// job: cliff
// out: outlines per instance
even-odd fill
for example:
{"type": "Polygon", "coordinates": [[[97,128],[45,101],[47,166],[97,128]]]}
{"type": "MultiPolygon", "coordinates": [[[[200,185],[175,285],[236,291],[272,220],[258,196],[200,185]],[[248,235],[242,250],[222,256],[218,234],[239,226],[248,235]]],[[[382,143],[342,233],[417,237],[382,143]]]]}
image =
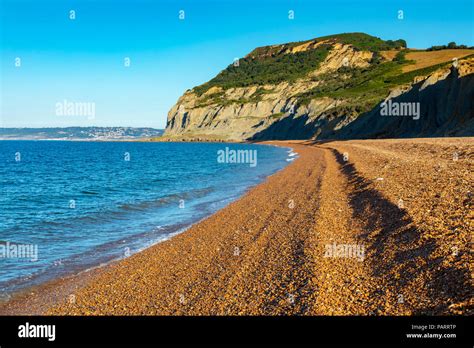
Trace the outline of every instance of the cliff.
{"type": "MultiPolygon", "coordinates": [[[[207,83],[187,91],[169,111],[165,139],[198,140],[244,140],[358,138],[451,135],[473,135],[473,84],[474,58],[470,57],[474,51],[463,50],[464,57],[454,63],[444,54],[425,52],[430,55],[438,54],[440,58],[436,61],[430,56],[431,65],[421,64],[422,68],[417,68],[419,61],[409,59],[410,51],[403,40],[386,41],[361,33],[335,35],[300,42],[260,47],[228,67],[207,83]],[[379,114],[383,105],[402,103],[413,103],[419,107],[419,117],[384,115],[379,114]]],[[[417,50],[416,58],[423,57],[424,53],[417,50]]]]}

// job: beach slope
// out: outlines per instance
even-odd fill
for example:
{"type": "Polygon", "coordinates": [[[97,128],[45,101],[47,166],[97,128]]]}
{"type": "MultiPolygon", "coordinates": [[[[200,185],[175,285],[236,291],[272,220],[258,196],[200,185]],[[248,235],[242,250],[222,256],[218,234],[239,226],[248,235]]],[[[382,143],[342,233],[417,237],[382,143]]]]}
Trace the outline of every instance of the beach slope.
{"type": "Polygon", "coordinates": [[[292,147],[300,156],[283,170],[273,175],[235,202],[181,234],[121,261],[85,276],[66,279],[52,287],[60,290],[54,301],[44,299],[52,291],[51,287],[39,295],[18,297],[2,307],[0,311],[7,314],[30,314],[28,308],[36,307],[45,313],[57,315],[357,315],[472,314],[472,291],[469,246],[473,217],[472,201],[473,181],[474,138],[440,138],[435,139],[379,140],[316,142],[309,141],[273,143],[292,147]]]}

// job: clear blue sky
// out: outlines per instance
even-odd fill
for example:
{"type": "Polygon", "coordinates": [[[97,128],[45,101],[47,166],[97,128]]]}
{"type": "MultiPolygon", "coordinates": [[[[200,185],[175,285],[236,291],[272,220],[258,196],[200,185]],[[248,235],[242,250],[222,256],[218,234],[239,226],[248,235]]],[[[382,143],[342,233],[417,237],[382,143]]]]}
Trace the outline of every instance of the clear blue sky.
{"type": "Polygon", "coordinates": [[[232,62],[235,57],[242,57],[257,46],[302,40],[341,32],[363,32],[386,39],[406,39],[409,47],[422,48],[454,41],[472,46],[474,42],[473,24],[474,18],[473,0],[458,0],[450,2],[437,0],[323,0],[149,0],[82,0],[78,1],[58,0],[0,0],[1,56],[1,127],[82,126],[148,126],[161,128],[165,126],[167,112],[185,90],[207,81],[232,62]],[[79,116],[56,116],[55,104],[64,100],[76,102],[94,102],[96,109],[95,119],[79,116]],[[131,67],[125,68],[123,64],[125,56],[131,58],[131,67]],[[76,10],[76,20],[69,20],[69,10],[76,10]],[[288,10],[294,10],[295,20],[288,20],[288,10]],[[397,19],[398,10],[404,10],[404,20],[397,19]],[[179,10],[185,10],[185,20],[179,20],[179,10]],[[21,67],[15,67],[15,57],[21,58],[21,67]]]}

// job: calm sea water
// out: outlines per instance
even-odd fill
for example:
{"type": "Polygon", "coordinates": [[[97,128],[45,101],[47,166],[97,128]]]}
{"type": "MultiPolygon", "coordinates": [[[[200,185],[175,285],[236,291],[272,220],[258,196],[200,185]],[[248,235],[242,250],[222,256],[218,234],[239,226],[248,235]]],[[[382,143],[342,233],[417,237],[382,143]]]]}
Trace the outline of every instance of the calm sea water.
{"type": "Polygon", "coordinates": [[[127,256],[182,231],[191,224],[213,213],[241,195],[250,187],[260,182],[267,176],[283,168],[293,154],[287,149],[270,146],[243,144],[105,142],[0,141],[0,245],[25,245],[26,257],[6,256],[6,246],[3,250],[4,257],[0,254],[0,292],[6,294],[26,286],[34,285],[59,276],[86,269],[109,261],[127,256]],[[218,150],[257,150],[257,165],[230,163],[218,163],[218,150]],[[33,255],[37,246],[37,260],[33,255]]]}

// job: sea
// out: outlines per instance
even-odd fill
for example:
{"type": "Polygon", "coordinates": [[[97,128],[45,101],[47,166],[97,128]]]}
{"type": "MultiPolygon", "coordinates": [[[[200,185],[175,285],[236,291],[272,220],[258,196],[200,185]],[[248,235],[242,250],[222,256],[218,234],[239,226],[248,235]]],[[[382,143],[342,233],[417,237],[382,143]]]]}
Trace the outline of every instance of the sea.
{"type": "Polygon", "coordinates": [[[0,299],[6,299],[16,291],[67,275],[76,273],[126,257],[184,231],[190,226],[229,204],[247,191],[290,163],[296,157],[291,149],[268,145],[228,143],[122,142],[3,140],[0,144],[0,299]]]}

